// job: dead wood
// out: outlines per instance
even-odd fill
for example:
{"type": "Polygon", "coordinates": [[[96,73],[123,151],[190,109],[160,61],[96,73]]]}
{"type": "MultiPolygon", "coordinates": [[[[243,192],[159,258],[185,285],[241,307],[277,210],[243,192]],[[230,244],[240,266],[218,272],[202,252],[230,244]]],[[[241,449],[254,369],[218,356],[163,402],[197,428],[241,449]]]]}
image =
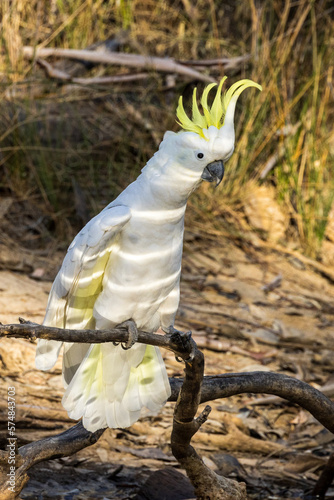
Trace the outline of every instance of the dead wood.
{"type": "Polygon", "coordinates": [[[18,470],[17,472],[26,472],[29,468],[38,463],[46,460],[69,456],[97,442],[102,435],[105,429],[100,429],[92,434],[83,427],[81,422],[80,422],[69,429],[58,435],[43,439],[39,441],[22,446],[19,450],[19,454],[24,458],[24,462],[18,470]]]}
{"type": "MultiPolygon", "coordinates": [[[[193,339],[185,343],[176,342],[174,337],[138,331],[138,342],[163,347],[173,352],[185,361],[185,378],[170,378],[172,394],[169,400],[176,401],[171,442],[174,456],[184,468],[196,490],[197,498],[234,499],[246,499],[245,483],[238,483],[218,475],[206,466],[190,443],[208,417],[211,408],[207,406],[199,417],[195,418],[199,403],[244,393],[265,393],[279,396],[299,405],[307,410],[330,431],[334,433],[334,403],[319,391],[301,381],[288,376],[271,372],[256,372],[203,377],[204,367],[204,356],[198,349],[193,339]]],[[[18,451],[20,457],[18,463],[23,462],[17,470],[17,491],[26,484],[28,470],[32,465],[45,460],[71,455],[97,441],[104,431],[100,430],[95,433],[89,433],[80,423],[57,436],[53,436],[21,447],[18,451]]],[[[129,332],[123,327],[102,331],[92,330],[74,330],[49,327],[21,320],[21,325],[0,325],[0,337],[16,337],[30,339],[40,338],[70,342],[96,343],[111,342],[127,342],[129,332]]],[[[5,494],[6,479],[2,474],[0,489],[5,494]]],[[[223,436],[226,447],[239,448],[223,436]]],[[[238,438],[243,439],[242,431],[238,438]]]]}
{"type": "MultiPolygon", "coordinates": [[[[264,393],[278,396],[300,406],[308,411],[325,427],[334,434],[334,404],[329,398],[313,387],[306,383],[295,378],[282,374],[271,372],[259,372],[239,373],[231,373],[215,376],[205,376],[203,382],[201,396],[201,403],[217,399],[230,397],[238,394],[251,393],[264,393]]],[[[182,385],[182,379],[171,378],[170,380],[172,389],[172,395],[170,400],[173,401],[182,385]]]]}
{"type": "MultiPolygon", "coordinates": [[[[211,377],[204,377],[201,395],[201,403],[220,398],[225,398],[244,393],[263,393],[278,396],[298,405],[310,412],[316,419],[330,431],[334,433],[334,403],[322,393],[308,384],[292,377],[286,375],[270,372],[252,372],[239,374],[232,373],[211,377]]],[[[11,337],[31,339],[42,338],[50,340],[60,340],[66,342],[98,343],[111,342],[126,342],[128,338],[127,328],[119,327],[108,330],[76,330],[55,328],[28,322],[24,322],[20,324],[6,325],[0,325],[0,337],[11,337]]],[[[173,352],[178,356],[186,360],[190,353],[190,346],[181,346],[173,341],[173,337],[138,331],[138,342],[165,348],[173,352]]],[[[171,379],[172,395],[169,401],[175,401],[184,381],[180,379],[171,379]]]]}
{"type": "Polygon", "coordinates": [[[229,58],[225,57],[213,59],[208,59],[186,60],[179,60],[178,62],[184,65],[188,65],[200,67],[205,67],[224,66],[225,71],[229,69],[234,69],[238,67],[246,62],[251,58],[251,54],[246,54],[242,56],[233,57],[229,58]]]}
{"type": "Polygon", "coordinates": [[[126,66],[139,68],[143,68],[168,73],[175,73],[196,80],[207,82],[214,82],[215,80],[209,76],[201,73],[193,69],[178,63],[174,60],[170,58],[164,58],[149,56],[145,56],[138,54],[132,54],[117,52],[103,53],[87,50],[65,49],[42,48],[38,49],[26,45],[23,49],[23,56],[28,59],[45,58],[52,56],[103,64],[126,66]]]}
{"type": "Polygon", "coordinates": [[[198,350],[194,341],[192,340],[194,350],[191,360],[185,360],[185,377],[178,395],[177,401],[175,406],[171,439],[171,443],[172,453],[186,471],[189,478],[195,489],[196,497],[200,500],[208,499],[227,500],[237,499],[240,500],[246,499],[246,488],[244,483],[238,483],[234,480],[230,480],[218,475],[207,467],[197,453],[190,443],[193,437],[207,419],[211,410],[210,406],[206,406],[204,410],[199,417],[195,418],[200,400],[201,387],[204,373],[204,356],[202,352],[198,350]]]}
{"type": "Polygon", "coordinates": [[[320,500],[324,499],[326,493],[328,489],[331,485],[334,479],[334,452],[330,457],[325,467],[314,488],[312,493],[314,497],[320,500]]]}
{"type": "MultiPolygon", "coordinates": [[[[103,433],[105,429],[101,429],[93,433],[89,432],[82,426],[81,421],[73,427],[58,435],[46,438],[20,447],[18,451],[19,455],[14,462],[21,465],[15,470],[15,492],[17,496],[29,480],[27,472],[32,466],[40,462],[52,459],[64,457],[71,455],[97,442],[103,433]]],[[[0,500],[13,499],[12,493],[8,490],[7,475],[3,470],[3,466],[0,475],[0,500]]],[[[4,466],[8,461],[5,453],[0,459],[4,466]]]]}
{"type": "MultiPolygon", "coordinates": [[[[278,396],[268,396],[264,397],[260,397],[246,404],[253,405],[266,405],[281,404],[282,402],[282,398],[278,396]]],[[[320,392],[329,398],[334,397],[334,383],[330,383],[323,386],[319,389],[320,392]]]]}
{"type": "MultiPolygon", "coordinates": [[[[118,327],[108,330],[78,330],[64,329],[53,327],[48,327],[20,319],[21,324],[4,325],[0,325],[0,337],[8,337],[23,338],[34,341],[38,338],[50,340],[57,340],[63,342],[97,343],[114,342],[127,342],[129,333],[126,327],[118,327]]],[[[160,335],[147,332],[138,331],[138,342],[148,345],[152,345],[165,348],[172,351],[179,357],[186,359],[190,354],[189,346],[182,347],[180,344],[174,342],[171,336],[164,335],[160,335]]]]}
{"type": "Polygon", "coordinates": [[[142,80],[149,78],[151,74],[144,72],[133,74],[118,75],[99,77],[84,78],[80,77],[74,77],[69,73],[58,69],[53,66],[43,59],[37,59],[38,64],[45,70],[47,77],[55,79],[73,83],[73,84],[86,85],[102,85],[116,83],[122,83],[135,81],[142,80]]]}

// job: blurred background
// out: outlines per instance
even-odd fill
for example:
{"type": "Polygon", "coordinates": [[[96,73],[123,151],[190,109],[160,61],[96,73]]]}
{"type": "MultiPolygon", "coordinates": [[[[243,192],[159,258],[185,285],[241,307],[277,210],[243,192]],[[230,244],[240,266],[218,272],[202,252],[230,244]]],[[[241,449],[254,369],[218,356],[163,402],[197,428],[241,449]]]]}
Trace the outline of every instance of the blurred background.
{"type": "Polygon", "coordinates": [[[333,72],[334,8],[331,2],[304,0],[227,1],[211,0],[30,0],[2,0],[0,7],[0,90],[0,242],[21,247],[28,251],[53,253],[57,249],[64,249],[82,225],[114,198],[139,172],[156,150],[166,130],[178,130],[175,114],[178,96],[182,93],[190,112],[191,94],[196,85],[201,90],[208,81],[218,81],[224,75],[228,76],[227,86],[242,78],[250,78],[263,85],[263,93],[250,89],[239,98],[236,116],[236,151],[227,165],[224,185],[215,191],[204,185],[191,200],[187,218],[196,227],[239,236],[252,229],[262,240],[299,250],[330,265],[334,262],[334,214],[331,210],[334,190],[333,72]],[[60,57],[36,57],[36,48],[87,49],[98,54],[123,53],[164,58],[168,65],[172,58],[186,68],[196,70],[202,78],[140,65],[139,59],[132,64],[102,64],[60,57]]]}
{"type": "MultiPolygon", "coordinates": [[[[176,327],[191,332],[205,355],[207,375],[229,372],[273,371],[297,377],[334,398],[334,129],[333,69],[334,29],[334,5],[328,0],[42,0],[1,0],[0,11],[0,322],[16,324],[20,316],[40,324],[43,320],[48,293],[68,245],[80,228],[124,189],[156,151],[166,130],[179,131],[175,113],[179,95],[184,95],[185,108],[190,114],[192,90],[227,76],[227,86],[245,77],[260,83],[264,90],[248,89],[239,98],[236,113],[236,151],[226,165],[225,178],[217,190],[206,182],[191,196],[187,208],[180,304],[176,327]],[[71,59],[67,50],[77,50],[71,59]]],[[[243,394],[213,402],[209,421],[194,438],[196,448],[215,472],[247,482],[249,499],[311,498],[334,447],[333,435],[302,408],[273,396],[243,394]]],[[[22,499],[143,498],[134,496],[140,491],[152,500],[185,498],[179,484],[179,496],[170,489],[176,478],[170,477],[165,491],[157,471],[176,466],[169,447],[173,405],[169,402],[158,416],[142,419],[129,429],[107,430],[97,444],[71,457],[40,464],[29,472],[31,479],[20,495],[22,499]],[[152,495],[146,481],[152,481],[158,496],[152,495]]],[[[0,417],[0,449],[7,446],[7,381],[16,388],[16,426],[19,446],[59,433],[74,424],[60,404],[63,393],[60,361],[50,373],[34,369],[35,344],[10,337],[0,341],[0,417]]],[[[169,376],[182,376],[183,368],[170,352],[162,352],[169,376]]],[[[333,487],[325,498],[334,498],[333,487]]]]}

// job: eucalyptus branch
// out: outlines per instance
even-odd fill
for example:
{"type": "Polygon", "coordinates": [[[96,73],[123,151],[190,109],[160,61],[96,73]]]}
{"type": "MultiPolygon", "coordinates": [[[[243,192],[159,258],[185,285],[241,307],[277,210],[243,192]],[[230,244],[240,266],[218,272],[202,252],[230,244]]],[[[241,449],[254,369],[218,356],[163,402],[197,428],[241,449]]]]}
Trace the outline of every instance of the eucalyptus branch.
{"type": "Polygon", "coordinates": [[[175,73],[195,80],[209,82],[216,81],[211,77],[177,62],[171,58],[163,58],[152,56],[146,56],[139,54],[135,54],[116,52],[110,52],[106,53],[102,52],[86,50],[51,48],[35,48],[30,46],[26,46],[22,48],[23,55],[26,59],[45,58],[52,56],[96,63],[100,64],[115,65],[149,69],[167,73],[175,73]]]}
{"type": "Polygon", "coordinates": [[[192,356],[190,360],[185,360],[185,377],[181,386],[177,399],[174,412],[173,427],[171,438],[171,443],[172,453],[186,471],[189,478],[195,489],[196,497],[199,500],[203,500],[209,498],[213,498],[217,500],[244,500],[247,498],[245,484],[228,479],[218,475],[207,467],[197,453],[190,443],[192,438],[208,418],[211,409],[208,405],[199,417],[195,418],[197,412],[201,397],[200,395],[204,371],[204,356],[202,352],[198,350],[195,342],[191,339],[193,346],[192,356]]]}
{"type": "MultiPolygon", "coordinates": [[[[334,433],[334,403],[318,390],[306,383],[284,374],[260,372],[224,374],[212,377],[204,377],[201,393],[201,403],[220,398],[225,398],[244,393],[256,393],[276,395],[302,407],[308,411],[323,425],[330,431],[334,433]]],[[[95,343],[114,342],[127,342],[129,333],[125,327],[118,327],[107,330],[74,330],[49,327],[21,320],[22,324],[0,325],[0,337],[9,337],[24,338],[32,340],[39,338],[69,342],[95,343]]],[[[155,334],[138,330],[138,343],[158,346],[174,352],[176,356],[187,359],[192,349],[191,345],[175,343],[172,336],[155,334]]],[[[170,401],[175,401],[183,383],[182,379],[170,379],[172,390],[170,401]]]]}
{"type": "MultiPolygon", "coordinates": [[[[295,378],[286,375],[273,372],[267,372],[255,371],[257,372],[234,373],[230,373],[214,376],[204,376],[201,393],[201,403],[217,399],[230,397],[235,395],[251,393],[255,393],[275,395],[287,400],[291,403],[297,404],[308,411],[325,427],[334,434],[334,402],[318,390],[306,383],[295,378]]],[[[182,386],[183,380],[179,378],[171,378],[170,382],[172,389],[172,394],[169,401],[175,401],[182,386]]]]}
{"type": "MultiPolygon", "coordinates": [[[[17,496],[29,480],[28,471],[31,467],[43,461],[69,456],[97,442],[106,429],[101,429],[93,433],[89,432],[83,427],[81,421],[78,424],[58,435],[46,438],[23,446],[18,449],[18,455],[15,461],[19,466],[15,472],[15,492],[17,496]]],[[[1,500],[13,500],[13,495],[8,489],[8,477],[6,473],[0,471],[0,496],[1,500]]],[[[8,467],[8,454],[2,453],[0,460],[1,469],[4,470],[8,467]]]]}
{"type": "MultiPolygon", "coordinates": [[[[127,342],[129,338],[129,332],[127,328],[123,326],[112,328],[108,330],[88,330],[65,329],[41,325],[20,319],[20,324],[0,325],[0,337],[15,338],[24,338],[33,341],[37,339],[55,340],[63,342],[76,343],[87,343],[92,344],[111,342],[127,342]]],[[[173,341],[173,337],[168,335],[161,335],[142,331],[138,331],[138,343],[160,347],[167,349],[175,353],[178,357],[185,358],[189,357],[190,351],[190,346],[183,346],[173,341]]]]}
{"type": "MultiPolygon", "coordinates": [[[[308,384],[289,376],[271,372],[232,373],[223,375],[203,377],[204,365],[204,356],[198,349],[193,339],[186,337],[188,342],[176,342],[173,336],[156,334],[140,331],[136,342],[166,348],[185,360],[185,378],[170,378],[172,392],[169,401],[176,401],[171,442],[173,454],[184,468],[196,490],[197,499],[206,499],[208,493],[214,498],[224,500],[244,500],[246,496],[244,484],[229,480],[216,474],[207,468],[190,443],[192,438],[207,419],[211,409],[207,405],[199,417],[195,418],[200,403],[244,393],[263,393],[279,396],[306,409],[323,425],[330,431],[334,433],[334,403],[322,393],[308,384]]],[[[28,479],[27,472],[32,465],[45,460],[68,456],[96,442],[103,433],[104,429],[91,434],[79,424],[58,435],[25,445],[18,450],[18,461],[19,467],[16,472],[18,494],[28,479]]],[[[21,320],[21,324],[9,325],[0,325],[0,338],[13,337],[33,340],[40,338],[65,342],[99,343],[110,342],[127,342],[129,333],[126,327],[118,327],[108,330],[74,330],[49,327],[21,320]]],[[[322,481],[319,487],[323,493],[332,474],[332,460],[327,467],[327,476],[322,481]]],[[[7,478],[0,474],[0,490],[5,496],[7,478]]],[[[6,454],[2,451],[0,462],[6,462],[6,454]]]]}

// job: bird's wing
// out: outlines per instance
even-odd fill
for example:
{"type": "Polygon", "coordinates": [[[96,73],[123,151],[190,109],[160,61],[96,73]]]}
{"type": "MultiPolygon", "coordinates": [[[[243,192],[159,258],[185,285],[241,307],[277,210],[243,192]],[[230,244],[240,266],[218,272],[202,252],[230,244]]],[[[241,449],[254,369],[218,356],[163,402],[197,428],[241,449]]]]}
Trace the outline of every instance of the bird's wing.
{"type": "MultiPolygon", "coordinates": [[[[62,328],[82,329],[95,327],[95,321],[93,317],[93,309],[95,301],[101,292],[104,273],[113,248],[117,241],[117,237],[121,230],[131,217],[131,210],[124,205],[108,207],[91,220],[75,238],[69,248],[59,272],[52,286],[43,325],[54,326],[62,328]]],[[[45,341],[39,340],[36,355],[36,367],[46,370],[53,366],[58,356],[61,345],[58,341],[45,341]]]]}

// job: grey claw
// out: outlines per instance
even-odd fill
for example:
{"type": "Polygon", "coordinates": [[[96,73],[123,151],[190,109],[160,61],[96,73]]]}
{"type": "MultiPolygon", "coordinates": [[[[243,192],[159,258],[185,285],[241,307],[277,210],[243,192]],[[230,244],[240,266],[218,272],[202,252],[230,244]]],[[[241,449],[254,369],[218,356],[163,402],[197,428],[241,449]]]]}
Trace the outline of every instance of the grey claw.
{"type": "Polygon", "coordinates": [[[128,331],[128,339],[126,343],[121,343],[121,345],[122,349],[127,350],[129,349],[137,342],[138,338],[138,332],[137,327],[134,321],[132,320],[128,320],[121,325],[125,327],[126,327],[128,331]]]}
{"type": "Polygon", "coordinates": [[[120,343],[123,350],[127,350],[129,349],[137,342],[138,338],[138,332],[137,327],[134,321],[132,320],[128,320],[116,326],[119,327],[126,328],[128,332],[128,339],[125,343],[123,342],[114,342],[112,343],[117,347],[120,343]]]}
{"type": "Polygon", "coordinates": [[[194,349],[191,343],[192,331],[184,332],[180,331],[176,329],[171,325],[169,328],[163,329],[170,338],[172,342],[173,342],[183,350],[181,351],[189,351],[189,357],[185,360],[181,359],[176,355],[175,358],[178,362],[182,362],[186,361],[188,362],[193,360],[195,355],[194,349]]]}

